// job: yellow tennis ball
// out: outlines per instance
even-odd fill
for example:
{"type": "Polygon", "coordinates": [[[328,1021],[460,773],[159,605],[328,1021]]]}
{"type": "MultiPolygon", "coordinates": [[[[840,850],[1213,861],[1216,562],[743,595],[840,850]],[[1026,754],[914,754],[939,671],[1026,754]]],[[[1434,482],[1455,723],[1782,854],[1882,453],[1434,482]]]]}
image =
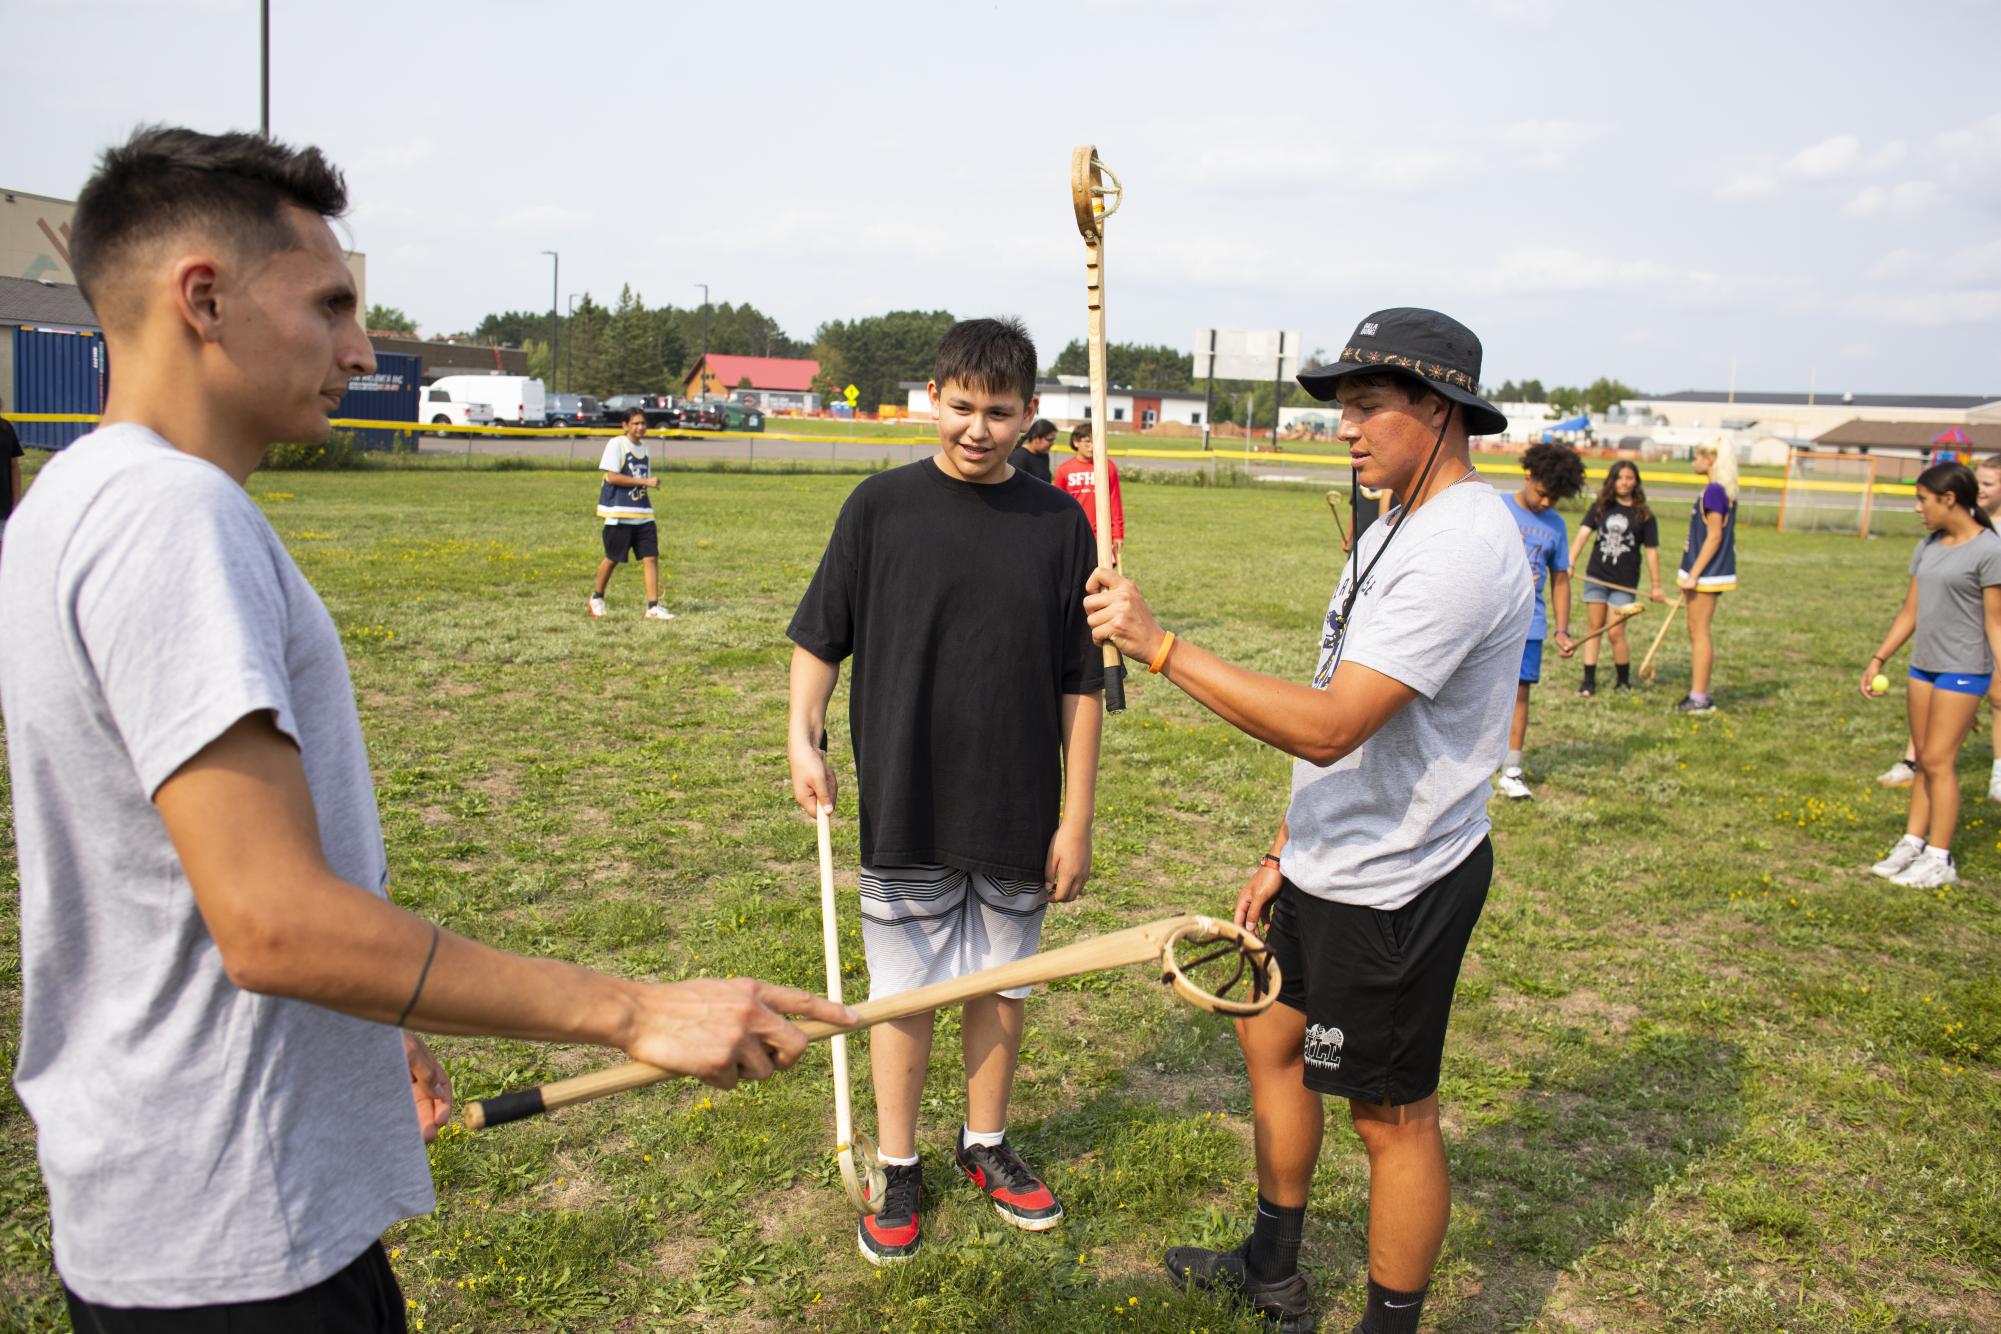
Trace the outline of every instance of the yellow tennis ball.
{"type": "Polygon", "coordinates": [[[1879,673],[1872,678],[1871,689],[1874,694],[1881,695],[1887,693],[1890,683],[1886,675],[1879,673]]]}

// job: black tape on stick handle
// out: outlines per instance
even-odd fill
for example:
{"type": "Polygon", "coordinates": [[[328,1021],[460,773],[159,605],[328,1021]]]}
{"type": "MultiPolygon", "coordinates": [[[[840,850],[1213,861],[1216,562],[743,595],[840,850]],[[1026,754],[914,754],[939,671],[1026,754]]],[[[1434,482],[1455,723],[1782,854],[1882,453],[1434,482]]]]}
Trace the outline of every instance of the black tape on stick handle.
{"type": "Polygon", "coordinates": [[[495,1126],[541,1114],[545,1111],[543,1095],[540,1087],[507,1093],[477,1103],[481,1115],[483,1127],[495,1126]]]}
{"type": "Polygon", "coordinates": [[[1124,711],[1125,705],[1124,685],[1126,669],[1123,663],[1104,667],[1104,706],[1107,713],[1118,713],[1124,711]]]}

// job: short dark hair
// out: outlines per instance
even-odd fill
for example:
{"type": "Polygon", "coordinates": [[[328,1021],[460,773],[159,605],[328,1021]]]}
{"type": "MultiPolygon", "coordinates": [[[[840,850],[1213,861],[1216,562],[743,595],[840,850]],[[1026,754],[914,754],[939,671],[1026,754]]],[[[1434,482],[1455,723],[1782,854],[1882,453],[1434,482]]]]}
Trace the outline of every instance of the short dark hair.
{"type": "Polygon", "coordinates": [[[1025,434],[1026,438],[1031,440],[1052,439],[1057,435],[1058,429],[1052,421],[1044,418],[1036,418],[1028,428],[1025,434]]]}
{"type": "Polygon", "coordinates": [[[1074,427],[1071,432],[1070,442],[1073,448],[1079,440],[1095,440],[1093,424],[1087,420],[1074,427]]]}
{"type": "Polygon", "coordinates": [[[295,205],[330,219],[345,213],[348,201],[343,176],[314,146],[300,149],[251,133],[206,134],[183,127],[140,126],[125,144],[108,149],[78,199],[70,231],[71,266],[83,295],[95,305],[108,277],[133,246],[187,227],[203,227],[255,259],[294,248],[298,240],[282,215],[283,205],[295,205]]]}
{"type": "Polygon", "coordinates": [[[1394,389],[1401,393],[1408,404],[1415,405],[1436,391],[1423,379],[1415,375],[1395,370],[1386,369],[1355,372],[1341,377],[1335,382],[1337,388],[1351,386],[1368,389],[1394,389]]]}
{"type": "Polygon", "coordinates": [[[932,380],[941,388],[954,381],[973,389],[991,393],[1018,392],[1025,408],[1035,396],[1037,353],[1027,329],[1018,319],[1003,317],[966,320],[953,325],[942,338],[934,358],[932,380]]]}
{"type": "Polygon", "coordinates": [[[1532,444],[1522,455],[1521,466],[1553,504],[1577,495],[1585,483],[1584,465],[1576,450],[1565,444],[1550,442],[1532,444]]]}
{"type": "Polygon", "coordinates": [[[621,423],[629,422],[636,416],[644,419],[646,415],[644,407],[636,404],[627,408],[621,419],[621,423]]]}

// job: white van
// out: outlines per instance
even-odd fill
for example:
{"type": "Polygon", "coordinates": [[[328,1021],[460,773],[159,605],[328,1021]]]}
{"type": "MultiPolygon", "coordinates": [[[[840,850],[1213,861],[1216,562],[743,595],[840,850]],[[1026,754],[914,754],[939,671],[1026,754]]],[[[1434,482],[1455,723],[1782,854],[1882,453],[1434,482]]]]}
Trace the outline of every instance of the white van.
{"type": "Polygon", "coordinates": [[[424,389],[420,394],[417,421],[434,425],[486,426],[493,424],[492,408],[485,401],[471,402],[454,396],[451,390],[434,385],[424,389]]]}
{"type": "Polygon", "coordinates": [[[546,401],[544,383],[536,378],[500,375],[456,375],[442,377],[433,383],[430,389],[445,389],[454,401],[484,403],[490,407],[494,423],[500,425],[542,427],[546,424],[546,401]]]}

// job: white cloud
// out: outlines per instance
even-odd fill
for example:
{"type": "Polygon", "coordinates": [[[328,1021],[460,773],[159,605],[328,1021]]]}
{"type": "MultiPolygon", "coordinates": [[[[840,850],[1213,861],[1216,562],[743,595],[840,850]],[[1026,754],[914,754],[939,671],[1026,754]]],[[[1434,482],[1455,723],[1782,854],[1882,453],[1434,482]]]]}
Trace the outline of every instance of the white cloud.
{"type": "Polygon", "coordinates": [[[496,230],[515,232],[541,232],[567,230],[589,224],[593,215],[588,211],[571,209],[555,205],[535,205],[515,209],[500,215],[493,223],[496,230]]]}
{"type": "Polygon", "coordinates": [[[1885,171],[1902,161],[1908,151],[1902,141],[1889,141],[1873,152],[1865,152],[1862,142],[1857,136],[1843,133],[1799,150],[1782,165],[1781,172],[1788,177],[1800,180],[1843,180],[1885,171]]]}
{"type": "Polygon", "coordinates": [[[1965,128],[1942,133],[1934,140],[1933,153],[1949,176],[1982,178],[2001,173],[2001,113],[1995,113],[1965,128]]]}
{"type": "Polygon", "coordinates": [[[1191,181],[1207,188],[1235,192],[1264,189],[1293,191],[1302,185],[1338,185],[1344,192],[1415,193],[1452,180],[1463,170],[1460,155],[1451,149],[1405,144],[1304,148],[1291,144],[1251,144],[1232,142],[1205,147],[1196,154],[1187,173],[1191,181]]]}
{"type": "Polygon", "coordinates": [[[1778,187],[1776,172],[1768,160],[1749,160],[1734,165],[1725,181],[1714,192],[1716,198],[1728,201],[1746,200],[1766,197],[1775,193],[1778,187]]]}
{"type": "Polygon", "coordinates": [[[2001,281],[2001,237],[1973,245],[1960,249],[1943,264],[1948,281],[1965,284],[2001,281]]]}
{"type": "Polygon", "coordinates": [[[1502,128],[1500,135],[1503,142],[1528,154],[1532,163],[1541,169],[1555,169],[1566,165],[1578,150],[1609,137],[1613,131],[1611,124],[1555,119],[1516,122],[1502,128]]]}
{"type": "Polygon", "coordinates": [[[1908,216],[1932,207],[1937,201],[1939,193],[1937,185],[1930,181],[1905,181],[1889,186],[1866,186],[1842,206],[1842,211],[1852,216],[1867,217],[1881,215],[1908,216]]]}
{"type": "Polygon", "coordinates": [[[1930,258],[1910,249],[1898,248],[1887,253],[1864,273],[1865,278],[1882,281],[1891,281],[1909,278],[1932,267],[1930,258]]]}
{"type": "Polygon", "coordinates": [[[1854,304],[1858,315],[1881,322],[1933,327],[1953,325],[2001,323],[2001,287],[1975,290],[1922,292],[1863,297],[1854,304]]]}

